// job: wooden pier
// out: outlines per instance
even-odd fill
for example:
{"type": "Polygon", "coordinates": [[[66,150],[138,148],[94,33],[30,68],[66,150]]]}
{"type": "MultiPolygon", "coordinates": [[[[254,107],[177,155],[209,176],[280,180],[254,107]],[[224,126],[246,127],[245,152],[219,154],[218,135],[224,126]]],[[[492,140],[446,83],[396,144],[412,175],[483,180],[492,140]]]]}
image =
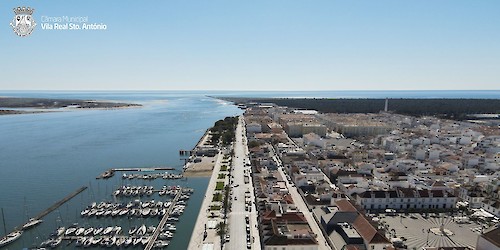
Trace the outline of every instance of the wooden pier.
{"type": "Polygon", "coordinates": [[[181,189],[172,201],[172,203],[163,217],[156,228],[148,243],[145,247],[144,249],[147,250],[151,250],[154,246],[154,244],[157,238],[163,229],[176,203],[182,194],[183,193],[182,191],[184,190],[181,189]]]}
{"type": "Polygon", "coordinates": [[[194,151],[192,150],[180,150],[179,153],[180,156],[183,157],[188,157],[192,155],[194,151]]]}
{"type": "Polygon", "coordinates": [[[206,139],[210,134],[210,129],[207,129],[204,134],[200,138],[192,150],[182,150],[184,149],[179,150],[179,155],[182,157],[189,157],[195,154],[197,148],[202,146],[206,139]]]}

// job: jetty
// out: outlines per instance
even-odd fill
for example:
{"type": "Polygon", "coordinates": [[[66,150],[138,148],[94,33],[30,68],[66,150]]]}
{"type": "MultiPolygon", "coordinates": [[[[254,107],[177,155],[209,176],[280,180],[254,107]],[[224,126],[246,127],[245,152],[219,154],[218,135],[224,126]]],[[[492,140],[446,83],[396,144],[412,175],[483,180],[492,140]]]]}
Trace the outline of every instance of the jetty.
{"type": "Polygon", "coordinates": [[[172,201],[172,203],[163,217],[156,228],[148,243],[144,249],[147,250],[151,250],[154,246],[154,244],[160,233],[163,229],[176,203],[181,196],[183,192],[182,188],[180,190],[172,201]]]}
{"type": "Polygon", "coordinates": [[[159,167],[147,167],[137,168],[139,167],[131,168],[112,168],[107,170],[95,178],[98,179],[106,179],[110,178],[114,176],[115,172],[120,171],[128,171],[135,172],[133,171],[140,172],[149,172],[153,171],[170,170],[175,170],[175,168],[169,167],[157,166],[159,167]]]}
{"type": "Polygon", "coordinates": [[[195,150],[179,150],[179,155],[182,157],[188,157],[192,155],[194,151],[195,150]]]}
{"type": "Polygon", "coordinates": [[[142,218],[148,217],[160,219],[157,227],[153,226],[148,227],[144,224],[139,227],[129,228],[128,235],[122,231],[122,227],[117,225],[94,227],[84,227],[74,224],[67,228],[63,226],[59,227],[49,238],[40,244],[41,248],[47,247],[54,248],[60,245],[64,241],[69,241],[65,243],[67,247],[74,242],[76,247],[124,247],[140,245],[147,249],[167,247],[176,230],[175,222],[179,221],[179,217],[183,214],[186,202],[194,191],[192,188],[183,188],[179,186],[175,186],[176,193],[172,195],[173,199],[165,202],[152,200],[146,201],[130,201],[127,203],[114,203],[102,202],[98,203],[94,202],[82,211],[81,215],[87,217],[95,217],[95,219],[115,218],[123,216],[127,216],[129,220],[134,216],[142,218]]]}
{"type": "MultiPolygon", "coordinates": [[[[65,197],[57,202],[51,206],[34,217],[31,219],[35,220],[39,220],[41,219],[48,214],[55,210],[62,205],[73,198],[74,197],[88,188],[85,186],[83,186],[78,189],[65,197]]],[[[16,227],[15,230],[16,231],[22,230],[23,226],[27,223],[23,223],[25,224],[16,227]]]]}

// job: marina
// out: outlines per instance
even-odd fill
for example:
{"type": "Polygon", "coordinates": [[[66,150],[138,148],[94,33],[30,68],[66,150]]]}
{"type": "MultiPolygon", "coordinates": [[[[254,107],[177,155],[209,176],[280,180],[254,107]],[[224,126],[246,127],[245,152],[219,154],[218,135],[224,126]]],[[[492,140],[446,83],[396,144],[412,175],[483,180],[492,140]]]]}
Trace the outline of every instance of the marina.
{"type": "MultiPolygon", "coordinates": [[[[175,223],[179,222],[180,216],[184,213],[188,200],[195,189],[173,185],[167,185],[157,188],[153,185],[121,185],[111,195],[115,201],[111,202],[107,201],[93,202],[80,211],[80,216],[87,221],[82,224],[76,223],[66,226],[60,226],[45,240],[39,245],[39,249],[53,248],[74,246],[87,248],[132,247],[144,247],[148,249],[168,247],[177,229],[175,223]],[[137,221],[144,224],[132,225],[125,227],[119,223],[109,225],[110,220],[125,218],[131,223],[137,221]],[[161,220],[157,225],[151,225],[153,217],[161,220]],[[117,197],[121,197],[123,201],[117,201],[117,197]],[[97,227],[95,221],[99,222],[97,227]],[[109,224],[102,227],[105,223],[109,224]]],[[[0,239],[0,246],[6,246],[20,238],[23,234],[24,230],[28,230],[43,222],[43,218],[88,188],[83,186],[65,197],[20,226],[16,227],[14,231],[0,239]]],[[[150,173],[151,176],[164,176],[168,173],[150,173]]],[[[179,178],[161,178],[165,180],[174,180],[179,178]]],[[[127,181],[131,181],[135,178],[123,178],[127,181]]],[[[142,170],[151,168],[140,168],[142,170]]]]}
{"type": "MultiPolygon", "coordinates": [[[[182,213],[183,209],[182,210],[178,209],[176,209],[174,204],[181,198],[183,197],[182,191],[178,192],[173,201],[173,203],[163,217],[160,222],[157,228],[155,229],[153,234],[145,248],[145,250],[149,250],[153,248],[154,247],[160,247],[163,241],[157,242],[157,239],[159,235],[163,230],[167,224],[166,223],[168,220],[170,215],[174,216],[178,213],[182,213]]],[[[169,232],[168,228],[171,227],[171,223],[167,228],[167,232],[169,232]]],[[[179,205],[182,206],[184,205],[179,205]]]]}
{"type": "MultiPolygon", "coordinates": [[[[14,231],[8,234],[4,237],[0,239],[0,246],[8,245],[16,240],[21,236],[24,231],[34,227],[39,224],[43,222],[42,218],[48,214],[55,210],[68,201],[88,188],[84,186],[80,188],[75,191],[54,204],[50,207],[40,213],[22,225],[16,227],[14,231]]],[[[2,218],[3,217],[3,209],[2,212],[2,218]]],[[[3,221],[5,221],[4,217],[3,221]]]]}
{"type": "MultiPolygon", "coordinates": [[[[179,158],[179,149],[191,149],[214,121],[239,111],[231,106],[224,106],[203,95],[181,94],[156,94],[152,95],[141,93],[134,95],[119,93],[77,93],[70,98],[129,100],[142,103],[145,108],[107,111],[93,110],[82,112],[56,112],[40,115],[5,116],[1,128],[11,133],[3,135],[4,139],[13,142],[8,148],[3,148],[1,159],[5,166],[0,185],[5,192],[2,196],[2,205],[4,209],[6,230],[0,230],[0,238],[13,232],[15,228],[28,222],[40,212],[54,204],[58,200],[82,186],[88,186],[86,190],[43,217],[43,222],[23,231],[23,235],[1,249],[37,249],[60,227],[68,228],[77,223],[79,227],[96,229],[118,226],[123,228],[117,238],[129,236],[128,231],[143,224],[147,227],[158,225],[162,216],[132,216],[106,215],[86,217],[81,215],[82,211],[94,202],[126,204],[138,199],[144,203],[152,200],[166,202],[173,200],[174,196],[170,195],[168,189],[162,191],[163,186],[175,186],[190,187],[196,190],[185,203],[184,213],[180,217],[168,216],[167,224],[176,225],[175,237],[168,239],[160,233],[157,240],[169,240],[168,249],[186,249],[204,194],[208,182],[208,178],[200,177],[173,179],[132,177],[123,180],[123,175],[145,175],[168,173],[181,174],[184,161],[179,158]],[[122,186],[153,186],[154,194],[133,196],[111,195],[122,186]],[[110,169],[116,169],[112,178],[96,180],[96,176],[110,169]],[[51,130],[32,130],[33,123],[51,130]],[[150,170],[168,167],[166,170],[150,170]]],[[[105,238],[107,235],[92,235],[89,231],[87,236],[71,236],[74,240],[64,239],[53,249],[76,249],[77,237],[105,238]]],[[[103,249],[101,242],[92,246],[89,241],[87,249],[103,249]]],[[[129,244],[128,249],[144,249],[143,245],[129,244]]],[[[72,95],[67,93],[55,93],[55,97],[72,95]]]]}
{"type": "MultiPolygon", "coordinates": [[[[126,217],[131,223],[135,220],[142,221],[156,217],[161,219],[157,226],[144,224],[134,225],[127,228],[123,225],[91,226],[85,226],[75,223],[67,227],[61,226],[54,231],[51,236],[40,244],[40,248],[56,248],[60,246],[89,247],[97,248],[110,247],[147,247],[147,249],[160,248],[164,248],[168,246],[173,238],[177,228],[175,224],[183,213],[187,205],[187,201],[194,190],[190,188],[182,188],[179,186],[172,186],[167,189],[174,191],[175,193],[172,200],[141,200],[137,199],[127,202],[118,203],[106,202],[94,202],[82,210],[80,215],[88,220],[103,220],[107,222],[111,219],[116,219],[122,217],[126,217]]],[[[141,189],[152,190],[153,186],[133,186],[128,188],[136,190],[141,189]]]]}
{"type": "Polygon", "coordinates": [[[39,214],[36,216],[32,218],[35,220],[39,220],[41,219],[48,214],[55,210],[62,205],[88,188],[85,186],[83,186],[78,189],[61,200],[57,202],[53,205],[47,209],[43,211],[39,214]]]}
{"type": "Polygon", "coordinates": [[[122,179],[136,179],[149,180],[153,180],[158,178],[167,179],[182,179],[184,176],[181,174],[176,174],[165,172],[166,173],[147,174],[124,174],[122,175],[122,179]]]}
{"type": "Polygon", "coordinates": [[[115,172],[119,171],[142,172],[162,171],[163,170],[175,170],[175,168],[170,167],[166,167],[158,166],[158,167],[138,168],[115,168],[109,169],[97,176],[96,179],[106,179],[110,178],[114,176],[115,172]]]}
{"type": "Polygon", "coordinates": [[[115,196],[150,196],[156,193],[161,196],[166,195],[175,196],[177,193],[181,188],[180,186],[164,186],[160,189],[156,189],[155,190],[153,186],[122,186],[113,192],[114,197],[115,196]]]}

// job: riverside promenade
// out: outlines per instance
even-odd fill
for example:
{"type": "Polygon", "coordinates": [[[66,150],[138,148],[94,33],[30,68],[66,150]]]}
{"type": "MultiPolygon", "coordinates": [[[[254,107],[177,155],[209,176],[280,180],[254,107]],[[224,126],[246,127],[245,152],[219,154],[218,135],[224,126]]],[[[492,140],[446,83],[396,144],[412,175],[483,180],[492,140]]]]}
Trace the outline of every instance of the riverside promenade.
{"type": "MultiPolygon", "coordinates": [[[[183,175],[186,177],[208,177],[212,176],[212,172],[216,159],[217,155],[214,157],[210,157],[206,156],[202,157],[198,157],[191,155],[188,162],[186,162],[184,169],[183,175]]],[[[195,152],[199,148],[209,145],[210,136],[208,130],[200,139],[196,145],[191,152],[195,152]]]]}
{"type": "MultiPolygon", "coordinates": [[[[220,249],[220,238],[216,232],[216,228],[212,225],[216,225],[220,222],[224,220],[219,216],[211,218],[212,216],[210,208],[212,201],[213,195],[215,192],[216,185],[219,171],[222,164],[222,160],[224,155],[223,153],[219,153],[216,157],[215,164],[212,173],[203,202],[201,206],[195,226],[193,230],[188,248],[189,250],[206,249],[220,249]]],[[[220,213],[218,211],[217,214],[213,213],[216,215],[220,213]]]]}

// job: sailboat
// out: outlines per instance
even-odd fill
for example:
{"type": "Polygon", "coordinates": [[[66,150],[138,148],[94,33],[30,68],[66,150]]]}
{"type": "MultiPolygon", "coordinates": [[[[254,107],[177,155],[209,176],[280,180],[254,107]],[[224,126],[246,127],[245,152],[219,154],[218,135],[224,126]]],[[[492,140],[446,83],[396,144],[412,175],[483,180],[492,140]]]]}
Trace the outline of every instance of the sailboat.
{"type": "MultiPolygon", "coordinates": [[[[14,231],[1,238],[0,239],[0,247],[11,243],[21,237],[23,231],[14,231]]],[[[5,219],[3,211],[3,207],[1,210],[1,211],[4,229],[5,232],[7,232],[6,226],[5,223],[5,219]]]]}
{"type": "Polygon", "coordinates": [[[28,222],[23,225],[22,228],[24,230],[28,229],[44,221],[40,219],[30,218],[28,222]]]}
{"type": "Polygon", "coordinates": [[[22,235],[23,231],[14,231],[4,237],[0,239],[0,247],[11,243],[16,240],[22,235]]]}

